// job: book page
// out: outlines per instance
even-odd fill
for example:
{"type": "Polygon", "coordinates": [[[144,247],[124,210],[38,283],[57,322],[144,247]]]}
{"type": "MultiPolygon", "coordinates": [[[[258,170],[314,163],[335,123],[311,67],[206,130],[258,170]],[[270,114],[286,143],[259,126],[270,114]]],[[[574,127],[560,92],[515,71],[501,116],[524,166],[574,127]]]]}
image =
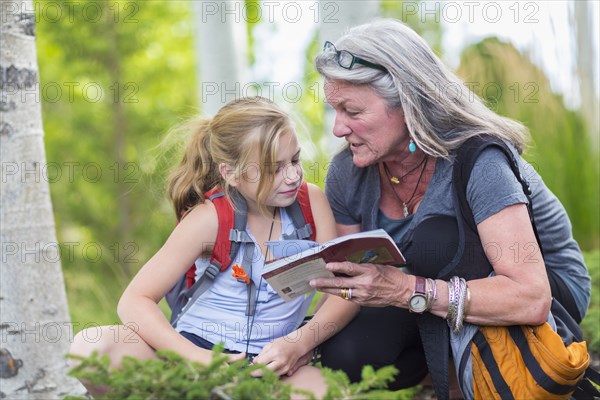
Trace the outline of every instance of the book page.
{"type": "Polygon", "coordinates": [[[325,261],[321,258],[316,258],[294,266],[294,268],[290,268],[267,279],[269,283],[285,301],[288,301],[313,290],[313,289],[308,283],[311,279],[325,277],[334,277],[333,273],[325,269],[325,261]]]}

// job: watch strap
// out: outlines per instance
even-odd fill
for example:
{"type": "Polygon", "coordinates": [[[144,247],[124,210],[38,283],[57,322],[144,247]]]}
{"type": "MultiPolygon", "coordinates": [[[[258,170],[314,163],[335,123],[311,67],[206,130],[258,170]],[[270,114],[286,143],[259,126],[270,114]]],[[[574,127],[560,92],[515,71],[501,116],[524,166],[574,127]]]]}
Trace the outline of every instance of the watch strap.
{"type": "Polygon", "coordinates": [[[409,306],[408,308],[410,312],[418,313],[422,313],[431,310],[433,304],[437,299],[437,290],[436,285],[434,280],[430,278],[425,278],[421,276],[415,276],[415,288],[412,294],[409,299],[409,306]],[[424,307],[413,304],[413,300],[417,298],[422,298],[426,301],[424,307]]]}
{"type": "Polygon", "coordinates": [[[415,287],[413,294],[413,295],[418,294],[426,295],[427,293],[427,289],[426,278],[425,278],[421,276],[416,276],[416,280],[415,287]]]}

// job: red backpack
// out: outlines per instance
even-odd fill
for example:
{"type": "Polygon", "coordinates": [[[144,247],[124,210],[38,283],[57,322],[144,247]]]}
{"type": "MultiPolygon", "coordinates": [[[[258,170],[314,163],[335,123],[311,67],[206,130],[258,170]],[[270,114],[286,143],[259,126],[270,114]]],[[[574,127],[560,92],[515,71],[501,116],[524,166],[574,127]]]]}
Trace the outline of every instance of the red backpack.
{"type": "MultiPolygon", "coordinates": [[[[218,273],[227,270],[239,252],[241,244],[253,242],[246,232],[247,216],[247,205],[242,196],[234,192],[231,197],[236,206],[235,207],[220,188],[216,187],[205,194],[205,198],[212,201],[216,209],[219,223],[217,236],[208,267],[199,278],[195,281],[196,267],[195,263],[178,281],[165,297],[172,311],[171,323],[174,327],[178,320],[196,300],[201,295],[211,286],[218,273]]],[[[316,234],[316,229],[311,209],[307,183],[303,182],[300,187],[296,200],[289,206],[284,209],[294,222],[295,230],[291,235],[283,235],[285,240],[303,239],[315,240],[316,234]]],[[[256,292],[254,283],[251,281],[248,287],[249,302],[246,311],[246,315],[252,315],[256,306],[256,292]]],[[[254,246],[246,246],[246,253],[243,258],[242,268],[248,271],[253,256],[254,246]]]]}

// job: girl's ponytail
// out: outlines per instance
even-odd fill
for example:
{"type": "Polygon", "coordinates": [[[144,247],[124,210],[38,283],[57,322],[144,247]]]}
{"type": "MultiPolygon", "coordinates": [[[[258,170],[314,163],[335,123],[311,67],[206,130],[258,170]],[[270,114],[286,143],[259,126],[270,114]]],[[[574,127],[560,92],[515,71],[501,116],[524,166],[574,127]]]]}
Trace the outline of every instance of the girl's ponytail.
{"type": "Polygon", "coordinates": [[[256,195],[259,209],[267,215],[265,202],[273,183],[276,161],[276,154],[279,138],[286,133],[294,133],[291,121],[288,116],[271,101],[261,97],[244,97],[232,101],[222,107],[212,119],[193,119],[175,130],[184,130],[191,134],[181,162],[169,176],[168,192],[179,220],[185,212],[198,204],[204,202],[204,193],[218,185],[228,196],[233,189],[221,176],[218,169],[219,165],[223,163],[233,168],[236,180],[249,180],[258,179],[259,184],[256,195]],[[254,153],[258,152],[258,165],[251,165],[250,161],[254,153]]]}
{"type": "Polygon", "coordinates": [[[183,158],[179,165],[170,174],[168,182],[168,193],[173,203],[177,218],[181,219],[185,212],[196,204],[204,202],[204,193],[219,183],[220,178],[217,166],[213,160],[210,149],[210,140],[211,136],[210,127],[211,120],[198,118],[185,123],[182,128],[191,132],[191,136],[185,149],[183,158]]]}

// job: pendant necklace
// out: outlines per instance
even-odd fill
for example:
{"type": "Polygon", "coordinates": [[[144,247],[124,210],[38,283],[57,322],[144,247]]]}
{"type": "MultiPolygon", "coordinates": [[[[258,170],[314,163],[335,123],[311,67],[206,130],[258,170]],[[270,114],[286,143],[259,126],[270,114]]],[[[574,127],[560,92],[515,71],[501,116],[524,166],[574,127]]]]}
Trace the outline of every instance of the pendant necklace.
{"type": "MultiPolygon", "coordinates": [[[[249,344],[251,339],[251,335],[255,317],[256,313],[256,307],[255,307],[250,320],[250,316],[247,317],[248,334],[246,342],[246,354],[248,358],[249,344]]],[[[267,244],[264,255],[264,262],[266,263],[269,252],[268,242],[271,240],[274,227],[275,219],[277,211],[277,207],[274,207],[273,213],[267,244]]],[[[262,274],[259,281],[256,297],[257,302],[260,294],[263,277],[262,274]]],[[[250,266],[250,274],[252,277],[252,263],[250,266]]],[[[248,360],[252,363],[252,358],[248,360]]]]}
{"type": "Polygon", "coordinates": [[[421,167],[427,158],[427,156],[425,156],[417,165],[399,177],[398,177],[391,175],[386,163],[384,161],[383,165],[387,176],[390,181],[395,184],[399,184],[406,177],[414,171],[421,167]]]}
{"type": "Polygon", "coordinates": [[[399,200],[403,207],[403,213],[405,218],[409,216],[410,214],[408,207],[408,205],[413,199],[417,192],[418,187],[420,183],[426,169],[428,161],[427,154],[422,161],[414,168],[399,178],[392,176],[385,162],[383,163],[383,167],[387,177],[392,183],[398,183],[409,174],[415,170],[419,167],[424,164],[424,165],[421,171],[414,190],[412,194],[409,199],[405,201],[401,199],[396,190],[394,185],[392,184],[392,190],[396,198],[399,200]]]}

